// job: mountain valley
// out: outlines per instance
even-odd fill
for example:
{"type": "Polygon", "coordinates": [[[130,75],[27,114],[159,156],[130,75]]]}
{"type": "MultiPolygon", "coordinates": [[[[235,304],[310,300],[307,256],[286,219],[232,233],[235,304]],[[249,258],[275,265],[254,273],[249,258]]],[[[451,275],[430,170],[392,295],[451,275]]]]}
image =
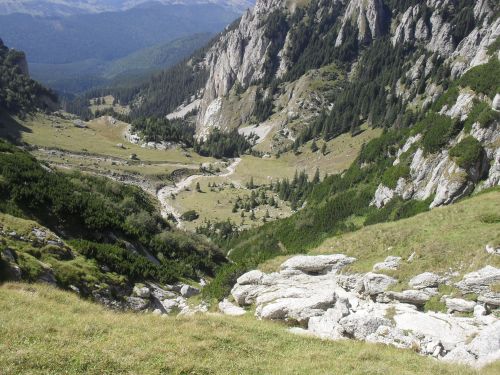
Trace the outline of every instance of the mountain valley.
{"type": "MultiPolygon", "coordinates": [[[[115,56],[102,63],[89,59],[28,64],[25,54],[0,44],[0,276],[0,312],[5,319],[0,326],[0,359],[7,373],[66,373],[279,374],[308,373],[495,374],[500,368],[500,6],[495,1],[427,0],[257,0],[254,6],[246,1],[190,3],[196,18],[212,7],[213,25],[182,33],[151,43],[136,40],[136,51],[120,52],[104,39],[100,41],[115,56]],[[68,96],[59,84],[64,81],[81,87],[68,96]],[[96,85],[79,85],[97,74],[106,80],[96,85]],[[86,64],[79,82],[71,64],[86,64]],[[50,89],[35,81],[45,69],[50,89]],[[24,311],[26,324],[17,320],[24,311]]],[[[108,12],[122,13],[189,5],[131,2],[49,1],[43,17],[108,17],[108,12]]],[[[0,1],[0,11],[11,17],[31,17],[41,10],[24,1],[15,8],[7,1],[0,1]]],[[[147,13],[143,15],[156,28],[167,18],[163,12],[147,13]]],[[[45,55],[55,58],[62,48],[56,43],[45,55]]],[[[129,25],[123,36],[135,28],[129,25]]]]}

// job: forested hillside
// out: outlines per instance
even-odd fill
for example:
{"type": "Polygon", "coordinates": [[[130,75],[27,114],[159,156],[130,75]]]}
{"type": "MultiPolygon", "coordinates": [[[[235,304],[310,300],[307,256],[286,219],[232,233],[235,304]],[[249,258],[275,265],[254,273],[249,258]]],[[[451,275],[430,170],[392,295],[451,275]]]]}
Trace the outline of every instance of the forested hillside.
{"type": "Polygon", "coordinates": [[[29,77],[29,72],[28,67],[24,53],[10,49],[4,45],[0,38],[0,109],[15,113],[32,111],[36,109],[41,109],[43,110],[55,107],[57,100],[56,95],[29,77]]]}

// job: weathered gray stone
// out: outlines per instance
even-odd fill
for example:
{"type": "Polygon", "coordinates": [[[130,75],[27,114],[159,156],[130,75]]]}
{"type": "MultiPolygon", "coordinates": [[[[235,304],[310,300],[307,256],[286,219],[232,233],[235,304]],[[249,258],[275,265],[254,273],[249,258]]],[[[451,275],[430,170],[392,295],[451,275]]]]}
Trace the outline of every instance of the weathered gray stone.
{"type": "Polygon", "coordinates": [[[449,312],[472,312],[477,304],[473,301],[469,301],[457,298],[449,298],[447,299],[446,300],[446,307],[448,308],[449,312]]]}
{"type": "Polygon", "coordinates": [[[366,339],[367,342],[378,343],[389,345],[404,349],[417,348],[420,346],[420,340],[417,338],[410,332],[388,326],[380,325],[375,332],[367,336],[366,339]]]}
{"type": "Polygon", "coordinates": [[[199,294],[200,292],[200,290],[199,289],[186,284],[185,286],[184,284],[180,290],[180,294],[184,297],[188,298],[199,294]]]}
{"type": "Polygon", "coordinates": [[[128,308],[134,311],[141,311],[146,309],[149,305],[149,300],[138,297],[125,297],[125,299],[127,303],[128,308]]]}
{"type": "Polygon", "coordinates": [[[419,290],[406,290],[402,292],[385,292],[389,297],[400,302],[407,303],[419,306],[423,305],[429,300],[431,296],[423,291],[419,290]]]}
{"type": "Polygon", "coordinates": [[[285,261],[281,266],[281,270],[297,270],[306,273],[317,273],[317,274],[329,272],[333,270],[338,270],[354,262],[356,258],[348,257],[342,254],[335,254],[333,255],[328,255],[308,256],[306,255],[296,256],[285,261]]]}
{"type": "Polygon", "coordinates": [[[136,284],[133,289],[133,293],[136,297],[145,298],[149,298],[151,294],[151,292],[149,288],[145,286],[140,284],[136,284]]]}
{"type": "Polygon", "coordinates": [[[235,316],[240,316],[245,314],[247,312],[242,308],[240,307],[235,305],[226,299],[225,299],[218,304],[219,311],[226,315],[235,316]]]}
{"type": "Polygon", "coordinates": [[[456,283],[456,286],[461,290],[466,293],[477,293],[479,294],[490,291],[490,286],[496,283],[500,282],[500,269],[493,267],[488,265],[480,270],[466,274],[460,282],[456,283]]]}
{"type": "Polygon", "coordinates": [[[399,266],[402,259],[401,257],[395,256],[388,256],[383,262],[377,263],[373,266],[373,271],[388,270],[397,270],[399,266]]]}
{"type": "Polygon", "coordinates": [[[371,273],[371,272],[366,274],[363,278],[363,293],[370,295],[376,295],[382,293],[388,289],[388,287],[397,283],[397,280],[389,276],[381,274],[371,273]]]}
{"type": "Polygon", "coordinates": [[[492,306],[496,308],[500,307],[500,293],[496,292],[487,292],[478,296],[478,301],[490,306],[492,306]]]}
{"type": "Polygon", "coordinates": [[[413,288],[416,289],[420,289],[437,287],[441,281],[441,277],[438,275],[434,273],[429,272],[425,272],[414,277],[409,281],[409,285],[413,288]]]}
{"type": "Polygon", "coordinates": [[[339,323],[344,330],[345,334],[356,339],[360,340],[364,340],[369,335],[375,333],[380,326],[392,326],[391,322],[388,319],[376,316],[368,312],[364,311],[360,311],[349,315],[341,319],[339,323]]]}
{"type": "Polygon", "coordinates": [[[475,364],[476,358],[475,356],[468,352],[464,346],[460,345],[446,354],[443,358],[444,361],[449,362],[457,363],[471,366],[475,364]]]}
{"type": "Polygon", "coordinates": [[[264,278],[264,273],[258,270],[253,270],[244,274],[237,279],[237,283],[240,285],[248,285],[252,284],[257,285],[261,283],[263,276],[264,278]]]}

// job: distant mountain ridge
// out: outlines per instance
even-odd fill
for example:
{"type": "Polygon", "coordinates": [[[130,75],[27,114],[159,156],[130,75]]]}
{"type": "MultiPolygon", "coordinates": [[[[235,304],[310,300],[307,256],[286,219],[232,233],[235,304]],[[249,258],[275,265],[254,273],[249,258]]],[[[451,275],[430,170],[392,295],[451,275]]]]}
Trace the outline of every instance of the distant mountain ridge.
{"type": "Polygon", "coordinates": [[[17,13],[46,17],[65,16],[80,14],[123,11],[128,10],[146,3],[160,3],[166,5],[190,5],[209,4],[221,6],[235,12],[240,13],[253,5],[255,1],[249,0],[124,0],[126,1],[118,0],[0,0],[0,15],[7,15],[17,13]]]}

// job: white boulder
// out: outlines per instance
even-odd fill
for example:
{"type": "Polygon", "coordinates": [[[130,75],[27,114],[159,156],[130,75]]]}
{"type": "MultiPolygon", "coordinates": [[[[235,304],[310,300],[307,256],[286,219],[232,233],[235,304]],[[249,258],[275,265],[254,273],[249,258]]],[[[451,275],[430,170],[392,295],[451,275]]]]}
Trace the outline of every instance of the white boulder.
{"type": "Polygon", "coordinates": [[[442,280],[440,276],[434,273],[429,272],[425,272],[423,273],[418,275],[412,278],[409,282],[410,287],[416,289],[433,288],[438,286],[441,281],[442,280]]]}
{"type": "Polygon", "coordinates": [[[446,301],[446,308],[447,306],[449,312],[472,312],[477,304],[473,301],[468,301],[463,299],[457,298],[447,298],[446,301]]]}
{"type": "Polygon", "coordinates": [[[372,295],[376,295],[382,293],[388,289],[388,287],[397,283],[397,280],[389,276],[381,274],[371,273],[371,272],[366,274],[363,278],[363,289],[365,294],[372,295]]]}
{"type": "Polygon", "coordinates": [[[492,266],[488,265],[480,270],[466,274],[460,282],[456,283],[456,286],[461,290],[466,293],[481,293],[490,291],[490,285],[500,282],[500,269],[496,268],[492,266]]]}
{"type": "Polygon", "coordinates": [[[335,254],[333,255],[328,255],[308,256],[306,255],[296,256],[285,261],[281,266],[281,270],[297,270],[306,273],[311,273],[318,274],[330,272],[334,270],[338,270],[354,262],[356,258],[348,257],[342,254],[335,254]]]}
{"type": "Polygon", "coordinates": [[[244,309],[240,307],[235,305],[226,299],[225,299],[219,303],[218,307],[220,311],[221,312],[226,315],[235,316],[240,316],[245,314],[246,312],[244,309]]]}
{"type": "Polygon", "coordinates": [[[397,270],[399,266],[402,259],[401,257],[395,256],[388,256],[383,262],[377,263],[373,266],[373,271],[386,270],[397,270]]]}
{"type": "Polygon", "coordinates": [[[143,285],[137,284],[136,284],[133,289],[133,294],[138,297],[143,298],[149,298],[151,294],[151,292],[149,288],[143,285]]]}

